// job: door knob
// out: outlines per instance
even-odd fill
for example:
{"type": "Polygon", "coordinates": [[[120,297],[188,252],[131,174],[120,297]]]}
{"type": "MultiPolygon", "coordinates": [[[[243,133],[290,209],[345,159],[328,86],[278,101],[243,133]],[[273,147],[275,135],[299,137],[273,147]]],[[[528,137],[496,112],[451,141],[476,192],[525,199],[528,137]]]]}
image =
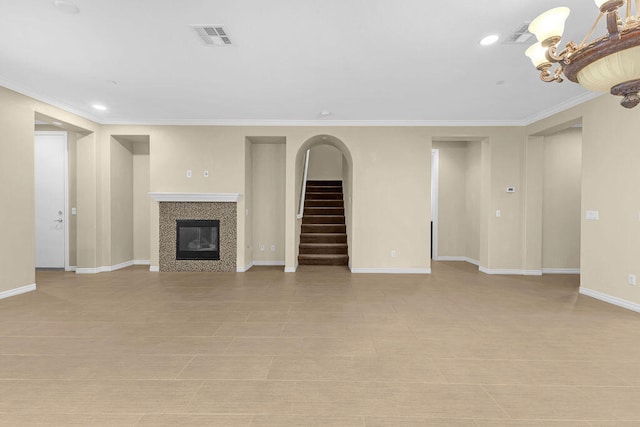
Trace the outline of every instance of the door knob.
{"type": "Polygon", "coordinates": [[[62,223],[63,221],[63,219],[62,218],[58,218],[52,221],[55,222],[62,223]]]}

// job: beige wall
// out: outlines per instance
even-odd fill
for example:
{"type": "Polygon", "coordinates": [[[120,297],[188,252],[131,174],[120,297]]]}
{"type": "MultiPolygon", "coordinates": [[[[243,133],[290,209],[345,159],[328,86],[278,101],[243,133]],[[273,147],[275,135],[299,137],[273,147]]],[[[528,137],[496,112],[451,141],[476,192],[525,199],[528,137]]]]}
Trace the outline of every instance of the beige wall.
{"type": "Polygon", "coordinates": [[[542,269],[578,269],[580,265],[580,257],[581,165],[582,132],[581,128],[571,128],[564,131],[545,137],[544,146],[543,188],[542,255],[542,269]]]}
{"type": "Polygon", "coordinates": [[[438,257],[464,257],[466,252],[467,231],[466,226],[466,206],[467,192],[466,188],[467,156],[467,141],[448,141],[446,142],[433,142],[433,149],[439,150],[438,191],[438,240],[437,251],[438,257]]]}
{"type": "Polygon", "coordinates": [[[134,186],[133,173],[133,143],[124,139],[111,137],[110,166],[110,198],[111,246],[110,250],[111,266],[134,260],[133,250],[134,246],[134,223],[133,190],[134,186]]]}
{"type": "Polygon", "coordinates": [[[465,179],[466,183],[465,214],[464,230],[466,234],[465,257],[471,260],[480,262],[480,249],[482,198],[482,168],[481,159],[482,143],[478,141],[467,141],[465,179]]]}
{"type": "Polygon", "coordinates": [[[352,211],[353,213],[352,202],[353,197],[352,190],[352,176],[351,172],[352,168],[349,164],[349,160],[342,154],[342,169],[343,191],[345,215],[345,221],[347,233],[347,241],[349,260],[349,268],[352,268],[352,247],[353,220],[352,211]]]}
{"type": "Polygon", "coordinates": [[[640,171],[634,161],[640,157],[639,133],[640,129],[640,109],[627,110],[619,106],[619,98],[604,95],[593,100],[540,121],[526,128],[529,134],[535,135],[564,128],[582,119],[581,245],[580,252],[581,288],[589,294],[620,303],[640,304],[640,287],[627,285],[628,274],[640,274],[640,221],[638,216],[640,209],[637,186],[640,181],[640,171]],[[599,221],[585,220],[586,210],[599,212],[599,221]]]}
{"type": "Polygon", "coordinates": [[[254,255],[254,247],[253,243],[254,229],[254,219],[256,216],[254,210],[254,187],[253,183],[254,169],[254,156],[251,142],[249,138],[245,138],[245,161],[244,166],[245,170],[244,191],[242,196],[245,202],[245,208],[244,212],[237,211],[237,215],[243,215],[245,219],[245,238],[244,242],[238,241],[237,244],[243,246],[245,251],[244,260],[238,260],[237,266],[243,270],[250,268],[254,255]]]}
{"type": "Polygon", "coordinates": [[[133,230],[134,234],[133,239],[133,260],[145,262],[150,260],[150,223],[151,199],[148,194],[150,186],[149,179],[149,142],[133,142],[133,230]]]}
{"type": "Polygon", "coordinates": [[[253,206],[253,238],[252,242],[254,263],[279,263],[284,264],[285,253],[284,249],[285,235],[285,185],[286,181],[285,168],[285,144],[252,144],[253,162],[252,174],[253,206]],[[275,250],[270,249],[275,244],[275,250]],[[261,250],[262,244],[265,250],[261,250]]]}
{"type": "Polygon", "coordinates": [[[433,143],[433,148],[439,150],[438,211],[438,258],[463,259],[474,262],[479,262],[480,256],[481,173],[481,143],[477,141],[448,141],[433,143]]]}
{"type": "Polygon", "coordinates": [[[336,148],[330,145],[316,145],[311,148],[308,173],[308,180],[342,180],[342,153],[336,148]]]}
{"type": "Polygon", "coordinates": [[[0,127],[2,138],[0,142],[0,198],[3,202],[3,206],[11,206],[11,209],[0,209],[0,223],[4,225],[3,236],[0,240],[0,292],[35,284],[34,207],[34,117],[31,103],[24,97],[10,91],[0,88],[0,127]]]}

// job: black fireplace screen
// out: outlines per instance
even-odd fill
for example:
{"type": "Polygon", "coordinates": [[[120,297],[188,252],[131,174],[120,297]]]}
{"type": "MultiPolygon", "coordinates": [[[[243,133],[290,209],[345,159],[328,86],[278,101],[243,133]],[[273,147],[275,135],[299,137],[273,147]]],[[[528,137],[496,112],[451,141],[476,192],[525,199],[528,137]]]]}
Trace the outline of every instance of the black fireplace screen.
{"type": "Polygon", "coordinates": [[[219,220],[176,220],[176,260],[220,260],[219,245],[219,220]]]}

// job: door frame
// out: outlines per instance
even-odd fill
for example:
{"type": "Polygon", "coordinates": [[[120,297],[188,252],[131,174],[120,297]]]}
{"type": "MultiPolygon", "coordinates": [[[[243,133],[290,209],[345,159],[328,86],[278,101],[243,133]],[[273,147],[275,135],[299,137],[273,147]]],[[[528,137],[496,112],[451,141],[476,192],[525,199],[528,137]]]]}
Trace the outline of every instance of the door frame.
{"type": "Polygon", "coordinates": [[[431,249],[432,247],[431,260],[438,260],[438,219],[439,179],[439,149],[432,149],[431,164],[431,220],[433,225],[431,239],[431,249]]]}
{"type": "Polygon", "coordinates": [[[69,261],[69,209],[70,211],[69,202],[69,169],[68,167],[69,163],[68,158],[69,154],[68,131],[34,131],[34,153],[35,151],[35,137],[49,135],[58,136],[63,136],[64,140],[63,171],[64,169],[64,207],[63,211],[64,237],[64,271],[75,271],[75,268],[71,268],[69,261]]]}

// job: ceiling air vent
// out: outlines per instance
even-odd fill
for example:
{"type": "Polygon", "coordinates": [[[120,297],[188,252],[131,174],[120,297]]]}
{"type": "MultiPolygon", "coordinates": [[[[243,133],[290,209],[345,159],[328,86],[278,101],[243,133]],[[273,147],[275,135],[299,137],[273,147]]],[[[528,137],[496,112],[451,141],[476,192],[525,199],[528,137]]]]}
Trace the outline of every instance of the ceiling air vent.
{"type": "Polygon", "coordinates": [[[504,44],[523,44],[528,42],[534,35],[528,31],[529,22],[525,22],[519,26],[517,30],[516,30],[510,35],[505,39],[504,44]]]}
{"type": "Polygon", "coordinates": [[[213,46],[227,46],[232,44],[230,37],[227,31],[224,26],[218,25],[190,25],[197,33],[206,45],[213,46]]]}

